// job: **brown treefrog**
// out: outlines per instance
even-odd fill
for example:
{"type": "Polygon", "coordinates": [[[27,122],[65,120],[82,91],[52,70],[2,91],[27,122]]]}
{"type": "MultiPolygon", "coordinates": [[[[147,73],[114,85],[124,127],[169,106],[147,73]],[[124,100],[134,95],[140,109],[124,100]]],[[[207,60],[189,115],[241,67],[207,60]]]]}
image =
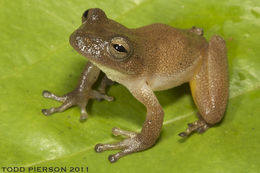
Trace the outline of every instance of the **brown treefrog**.
{"type": "Polygon", "coordinates": [[[120,152],[109,156],[109,162],[115,162],[120,158],[131,153],[142,151],[151,147],[155,144],[160,134],[163,122],[164,114],[162,107],[156,97],[154,91],[164,90],[189,82],[193,98],[200,114],[199,119],[195,122],[188,124],[188,128],[183,132],[179,134],[181,137],[187,136],[194,131],[202,132],[222,120],[226,107],[228,98],[228,73],[226,49],[224,40],[219,36],[213,36],[208,43],[203,36],[203,30],[196,27],[189,29],[177,29],[164,24],[153,24],[139,28],[133,29],[129,29],[122,25],[108,18],[101,9],[95,8],[84,12],[82,18],[82,25],[74,32],[70,35],[70,43],[74,49],[89,60],[81,76],[80,81],[75,90],[61,97],[54,94],[48,91],[43,91],[43,97],[50,98],[64,103],[59,107],[41,110],[46,116],[56,112],[61,112],[75,105],[79,106],[81,110],[81,115],[80,119],[83,120],[87,118],[86,106],[89,99],[104,99],[110,101],[114,99],[106,94],[105,91],[106,86],[111,84],[115,81],[125,86],[132,94],[137,99],[146,107],[147,111],[146,119],[140,132],[131,132],[116,128],[111,129],[114,135],[121,135],[127,138],[120,142],[112,144],[97,144],[95,147],[96,152],[101,152],[107,150],[120,150],[120,152]],[[105,75],[101,82],[100,87],[96,90],[92,89],[92,86],[96,81],[101,71],[105,73],[105,75]]]}

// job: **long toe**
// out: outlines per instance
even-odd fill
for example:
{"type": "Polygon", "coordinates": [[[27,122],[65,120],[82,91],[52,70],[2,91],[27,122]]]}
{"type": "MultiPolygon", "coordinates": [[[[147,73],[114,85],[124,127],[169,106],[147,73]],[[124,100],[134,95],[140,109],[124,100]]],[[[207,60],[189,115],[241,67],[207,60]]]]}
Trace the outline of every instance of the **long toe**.
{"type": "Polygon", "coordinates": [[[62,96],[58,96],[51,92],[46,90],[45,89],[42,93],[42,96],[46,98],[52,99],[60,102],[65,102],[66,101],[66,97],[62,96]]]}
{"type": "Polygon", "coordinates": [[[132,138],[137,136],[137,133],[136,132],[126,131],[116,127],[115,126],[112,130],[112,134],[116,136],[121,135],[125,137],[127,137],[132,138]]]}
{"type": "Polygon", "coordinates": [[[60,106],[59,107],[55,107],[48,109],[42,109],[42,113],[45,115],[50,115],[57,112],[62,112],[67,109],[71,107],[73,104],[72,102],[66,102],[64,103],[60,106]]]}
{"type": "Polygon", "coordinates": [[[132,153],[135,152],[130,149],[125,149],[115,154],[111,155],[109,155],[108,160],[112,163],[114,163],[122,157],[132,153]]]}
{"type": "Polygon", "coordinates": [[[86,104],[85,106],[81,106],[80,109],[81,109],[80,112],[80,121],[82,122],[87,120],[88,116],[86,109],[86,104]]]}

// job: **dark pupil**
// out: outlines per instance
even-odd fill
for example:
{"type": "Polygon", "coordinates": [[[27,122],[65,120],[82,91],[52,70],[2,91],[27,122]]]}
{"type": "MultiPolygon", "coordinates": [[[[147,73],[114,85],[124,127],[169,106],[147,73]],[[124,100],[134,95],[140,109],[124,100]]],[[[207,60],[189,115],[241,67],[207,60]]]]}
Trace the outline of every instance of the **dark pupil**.
{"type": "Polygon", "coordinates": [[[126,50],[122,45],[118,44],[113,44],[113,46],[117,51],[122,52],[126,52],[126,50]]]}

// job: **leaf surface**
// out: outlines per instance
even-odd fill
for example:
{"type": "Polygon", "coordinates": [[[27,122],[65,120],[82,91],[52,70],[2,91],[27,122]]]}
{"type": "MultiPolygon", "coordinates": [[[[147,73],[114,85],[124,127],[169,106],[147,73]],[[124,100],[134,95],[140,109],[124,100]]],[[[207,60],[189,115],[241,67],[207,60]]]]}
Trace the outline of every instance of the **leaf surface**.
{"type": "Polygon", "coordinates": [[[58,1],[23,0],[17,1],[0,0],[0,132],[0,167],[14,166],[31,167],[45,166],[52,167],[88,167],[89,172],[184,172],[258,172],[260,168],[260,128],[260,106],[260,46],[259,42],[260,34],[260,2],[256,0],[234,0],[204,1],[186,0],[182,1],[156,0],[132,0],[117,1],[113,0],[101,1],[90,0],[58,1]],[[185,129],[187,123],[195,120],[197,110],[192,100],[189,89],[187,84],[173,89],[156,93],[165,111],[164,125],[161,136],[157,144],[149,150],[131,155],[119,160],[116,164],[110,164],[107,159],[108,155],[116,152],[110,151],[99,154],[94,152],[94,144],[119,141],[121,138],[111,136],[112,126],[135,131],[139,131],[145,118],[145,107],[141,104],[121,85],[111,86],[109,94],[116,97],[115,102],[92,102],[87,108],[90,118],[84,123],[79,122],[79,108],[73,108],[61,113],[46,117],[41,114],[41,109],[59,105],[59,103],[42,98],[41,91],[47,89],[61,95],[66,93],[74,88],[87,60],[78,54],[70,47],[68,40],[69,36],[80,24],[80,18],[85,9],[98,7],[103,9],[109,17],[131,28],[138,27],[158,22],[181,28],[188,28],[195,26],[203,28],[207,39],[216,34],[220,35],[226,40],[228,52],[230,87],[230,98],[225,117],[222,123],[212,128],[202,135],[195,134],[186,139],[181,139],[177,134],[185,129]]]}

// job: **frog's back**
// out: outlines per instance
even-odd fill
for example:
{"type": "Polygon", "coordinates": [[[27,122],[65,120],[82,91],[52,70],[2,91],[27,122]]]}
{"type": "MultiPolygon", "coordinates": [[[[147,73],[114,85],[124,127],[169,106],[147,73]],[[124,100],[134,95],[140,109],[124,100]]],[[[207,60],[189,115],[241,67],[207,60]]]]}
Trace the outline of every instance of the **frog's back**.
{"type": "Polygon", "coordinates": [[[200,61],[201,57],[208,45],[205,38],[188,30],[183,30],[174,28],[167,25],[161,24],[153,24],[135,30],[142,39],[142,49],[145,50],[142,57],[144,65],[148,79],[148,82],[154,90],[161,90],[173,87],[181,84],[188,81],[191,77],[200,61]],[[162,87],[160,83],[164,83],[162,87]]]}

